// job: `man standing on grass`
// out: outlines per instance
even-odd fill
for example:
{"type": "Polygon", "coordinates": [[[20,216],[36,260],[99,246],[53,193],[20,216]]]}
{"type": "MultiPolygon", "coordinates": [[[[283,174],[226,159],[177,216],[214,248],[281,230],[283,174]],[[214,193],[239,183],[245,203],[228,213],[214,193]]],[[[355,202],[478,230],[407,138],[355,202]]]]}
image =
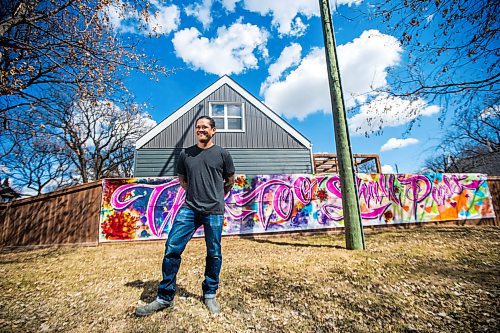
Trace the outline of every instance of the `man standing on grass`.
{"type": "Polygon", "coordinates": [[[158,288],[158,294],[156,300],[144,306],[139,306],[136,310],[136,315],[145,316],[161,310],[173,307],[176,288],[176,277],[181,261],[181,255],[187,244],[199,226],[203,225],[207,250],[205,273],[205,278],[202,284],[203,298],[204,303],[211,313],[220,313],[220,307],[215,298],[219,283],[219,275],[222,261],[221,242],[224,208],[224,197],[231,189],[234,183],[234,174],[235,170],[231,156],[225,149],[213,143],[212,139],[216,131],[214,120],[207,116],[201,116],[196,120],[195,133],[198,141],[196,145],[185,149],[181,154],[177,166],[177,171],[181,187],[186,191],[186,199],[173,224],[167,239],[165,252],[162,265],[162,274],[163,278],[158,288]]]}

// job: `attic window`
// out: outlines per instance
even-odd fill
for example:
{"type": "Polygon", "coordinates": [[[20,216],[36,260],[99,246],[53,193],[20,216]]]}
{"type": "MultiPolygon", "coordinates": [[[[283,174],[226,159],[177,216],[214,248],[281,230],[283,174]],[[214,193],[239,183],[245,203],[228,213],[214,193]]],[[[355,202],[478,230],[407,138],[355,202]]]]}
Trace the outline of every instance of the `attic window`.
{"type": "Polygon", "coordinates": [[[216,125],[216,129],[221,132],[244,132],[244,104],[242,103],[211,102],[210,105],[210,115],[215,121],[216,125]]]}

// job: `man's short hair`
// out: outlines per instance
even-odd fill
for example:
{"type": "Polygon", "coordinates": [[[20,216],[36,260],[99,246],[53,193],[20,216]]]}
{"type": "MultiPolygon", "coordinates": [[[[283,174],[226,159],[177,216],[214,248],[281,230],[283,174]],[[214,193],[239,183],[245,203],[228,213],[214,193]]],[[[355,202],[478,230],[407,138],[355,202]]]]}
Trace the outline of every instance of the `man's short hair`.
{"type": "Polygon", "coordinates": [[[216,128],[214,119],[206,115],[201,115],[203,116],[198,117],[195,123],[196,125],[198,121],[202,119],[206,119],[209,120],[210,125],[212,128],[216,128]]]}

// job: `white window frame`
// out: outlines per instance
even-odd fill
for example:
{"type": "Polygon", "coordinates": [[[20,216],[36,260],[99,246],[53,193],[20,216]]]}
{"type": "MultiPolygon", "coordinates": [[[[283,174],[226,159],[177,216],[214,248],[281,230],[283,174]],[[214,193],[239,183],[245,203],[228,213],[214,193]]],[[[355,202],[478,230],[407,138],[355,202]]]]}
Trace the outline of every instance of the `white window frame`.
{"type": "Polygon", "coordinates": [[[217,128],[217,132],[235,132],[240,133],[245,132],[245,103],[233,102],[225,102],[211,101],[213,102],[209,102],[209,116],[211,117],[220,119],[222,117],[218,116],[213,116],[212,108],[214,104],[220,105],[224,105],[224,129],[217,128]],[[229,105],[237,105],[241,106],[241,108],[242,114],[241,112],[242,128],[240,129],[228,129],[228,119],[238,119],[241,117],[235,116],[228,116],[228,110],[227,106],[229,105]]]}

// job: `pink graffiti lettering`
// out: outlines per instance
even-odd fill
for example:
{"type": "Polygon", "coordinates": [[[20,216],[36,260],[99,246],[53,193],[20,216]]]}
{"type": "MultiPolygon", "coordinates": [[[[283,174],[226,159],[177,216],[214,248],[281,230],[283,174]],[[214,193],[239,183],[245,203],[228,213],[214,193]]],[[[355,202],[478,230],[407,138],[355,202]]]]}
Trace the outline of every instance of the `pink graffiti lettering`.
{"type": "MultiPolygon", "coordinates": [[[[378,182],[364,182],[359,178],[357,178],[358,192],[359,199],[363,199],[367,206],[370,207],[372,199],[374,200],[376,204],[380,205],[387,196],[387,192],[385,189],[386,184],[382,183],[380,178],[378,182]]],[[[383,174],[381,178],[383,179],[383,174]]]]}
{"type": "Polygon", "coordinates": [[[399,206],[402,206],[401,193],[399,189],[395,185],[396,176],[392,174],[389,177],[387,187],[390,200],[391,200],[399,206]]]}
{"type": "Polygon", "coordinates": [[[477,190],[484,181],[485,180],[474,180],[467,183],[462,183],[468,177],[464,175],[459,176],[455,175],[442,175],[442,182],[439,183],[432,188],[432,197],[434,201],[440,205],[442,205],[445,203],[445,199],[450,197],[454,194],[459,194],[466,190],[477,190]]]}
{"type": "MultiPolygon", "coordinates": [[[[327,180],[325,185],[328,192],[338,199],[341,199],[340,182],[339,176],[324,177],[310,178],[300,176],[291,185],[283,180],[274,179],[265,182],[256,187],[253,191],[241,193],[232,196],[236,206],[243,207],[254,201],[258,202],[257,214],[265,230],[273,221],[270,213],[266,216],[264,207],[268,204],[272,203],[272,207],[276,217],[284,220],[288,220],[292,213],[295,199],[306,205],[312,201],[315,186],[320,186],[326,178],[327,180]]],[[[343,207],[333,204],[322,204],[321,212],[331,220],[339,221],[344,218],[340,212],[343,207]]],[[[380,218],[390,204],[372,208],[362,213],[362,217],[368,219],[380,218]]],[[[378,191],[385,193],[385,191],[380,189],[380,185],[377,182],[376,185],[367,188],[366,198],[372,197],[376,197],[376,202],[380,204],[385,196],[378,191]]],[[[225,207],[230,216],[243,219],[256,211],[245,209],[240,212],[235,212],[232,208],[225,207]]]]}
{"type": "Polygon", "coordinates": [[[340,198],[342,197],[341,193],[340,178],[339,176],[332,176],[327,180],[326,185],[326,187],[328,191],[328,192],[332,194],[338,198],[340,198]]]}
{"type": "Polygon", "coordinates": [[[315,177],[312,182],[309,178],[300,176],[296,179],[293,185],[294,191],[296,197],[302,204],[306,205],[310,203],[313,197],[314,190],[315,186],[319,186],[323,182],[326,177],[315,177]]]}
{"type": "MultiPolygon", "coordinates": [[[[263,177],[255,179],[257,185],[248,189],[247,185],[234,189],[225,196],[226,205],[225,210],[226,216],[225,229],[232,233],[239,231],[248,232],[254,227],[252,223],[237,224],[237,220],[252,218],[260,223],[266,232],[270,226],[279,224],[286,230],[297,228],[310,228],[309,223],[319,223],[313,227],[330,225],[327,220],[337,222],[343,220],[341,182],[338,175],[321,176],[295,175],[272,176],[267,180],[263,177]]],[[[448,203],[456,204],[454,196],[458,194],[464,194],[463,199],[470,205],[476,205],[479,199],[488,197],[488,190],[480,190],[485,180],[479,176],[452,174],[436,175],[436,178],[422,175],[381,175],[363,176],[356,179],[362,211],[361,216],[365,222],[369,221],[373,224],[382,224],[375,219],[400,223],[422,220],[422,217],[435,218],[435,208],[448,203]]],[[[162,184],[150,184],[140,183],[124,184],[118,188],[109,196],[109,190],[104,196],[114,210],[134,209],[142,214],[142,218],[153,236],[160,238],[171,223],[173,223],[185,199],[185,192],[179,185],[178,179],[169,178],[162,184]],[[167,202],[161,217],[155,216],[160,210],[158,206],[167,195],[167,202]]],[[[107,219],[108,209],[106,205],[103,217],[107,219]]],[[[475,216],[484,216],[488,213],[477,212],[475,216]]]]}
{"type": "Polygon", "coordinates": [[[324,204],[321,208],[321,212],[329,219],[337,222],[342,220],[343,219],[343,215],[339,213],[342,211],[342,206],[337,205],[333,204],[324,204]]]}
{"type": "Polygon", "coordinates": [[[142,184],[128,184],[121,186],[113,192],[110,201],[112,207],[117,210],[123,210],[134,202],[141,198],[146,196],[146,194],[138,195],[122,200],[120,199],[123,193],[130,191],[142,189],[153,189],[148,200],[146,215],[146,219],[152,232],[155,236],[160,237],[164,229],[168,223],[173,223],[174,220],[185,199],[185,191],[179,185],[179,179],[175,179],[165,184],[156,185],[142,184]],[[171,207],[167,215],[163,220],[159,228],[156,225],[154,215],[154,211],[157,202],[163,191],[173,187],[179,187],[177,191],[171,207]]]}
{"type": "Polygon", "coordinates": [[[415,220],[417,220],[417,209],[418,203],[424,200],[430,194],[431,190],[431,184],[430,180],[426,177],[422,175],[414,175],[405,178],[405,176],[399,176],[398,179],[401,184],[405,185],[409,185],[406,189],[405,194],[407,199],[412,201],[414,216],[415,220]]]}
{"type": "MultiPolygon", "coordinates": [[[[322,213],[326,215],[330,219],[335,221],[339,221],[343,219],[343,214],[340,214],[340,211],[342,211],[342,206],[337,205],[333,204],[326,204],[321,207],[322,213]]],[[[370,210],[365,212],[361,212],[362,219],[380,219],[383,214],[388,207],[391,206],[391,202],[387,204],[370,210]]]]}
{"type": "MultiPolygon", "coordinates": [[[[274,179],[265,182],[257,187],[256,189],[248,193],[234,194],[233,198],[238,206],[245,206],[255,199],[259,203],[257,212],[259,219],[263,225],[265,230],[268,228],[272,213],[267,218],[264,213],[265,195],[270,187],[278,186],[274,193],[273,208],[277,215],[283,218],[290,216],[293,205],[293,197],[290,193],[290,185],[282,180],[274,179]],[[289,212],[285,212],[282,208],[280,200],[286,200],[289,208],[289,212]],[[275,196],[277,192],[278,196],[275,196]]],[[[248,211],[244,213],[248,216],[250,214],[248,211]]]]}

